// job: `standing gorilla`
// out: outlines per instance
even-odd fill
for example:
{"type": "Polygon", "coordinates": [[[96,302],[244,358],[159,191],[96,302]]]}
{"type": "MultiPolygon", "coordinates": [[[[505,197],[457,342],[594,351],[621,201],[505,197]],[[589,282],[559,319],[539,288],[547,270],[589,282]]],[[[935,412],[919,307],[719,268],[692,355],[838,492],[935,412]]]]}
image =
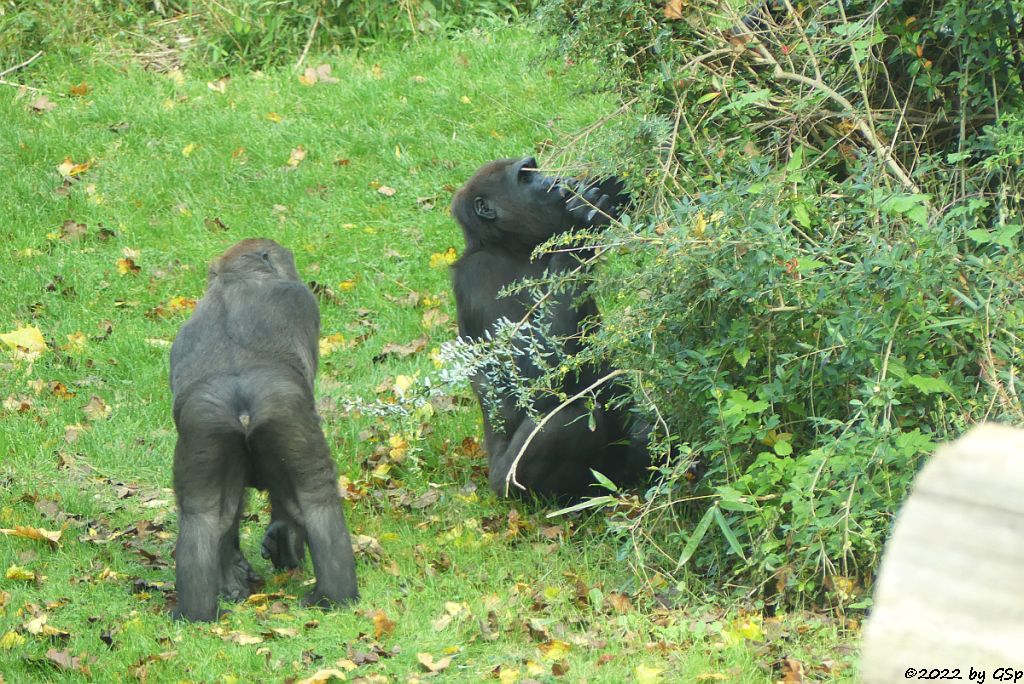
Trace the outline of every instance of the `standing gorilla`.
{"type": "MultiPolygon", "coordinates": [[[[467,249],[452,269],[460,336],[472,340],[484,339],[503,318],[515,323],[527,317],[536,321],[538,316],[527,293],[501,296],[503,288],[523,280],[568,271],[578,266],[580,260],[564,251],[532,256],[534,248],[556,235],[583,228],[599,228],[607,224],[625,198],[622,185],[617,179],[578,184],[539,174],[535,158],[497,160],[483,166],[455,195],[451,210],[462,229],[467,249]]],[[[624,394],[623,388],[609,381],[594,392],[596,405],[591,409],[583,397],[550,416],[543,429],[530,439],[537,425],[509,391],[478,372],[472,383],[484,413],[485,446],[489,455],[489,485],[499,496],[505,494],[507,476],[524,444],[531,441],[516,467],[515,478],[531,494],[565,501],[594,492],[592,468],[620,485],[640,480],[650,463],[647,427],[630,424],[630,406],[612,407],[611,400],[624,394]],[[489,411],[487,397],[496,399],[494,409],[489,411]]],[[[596,321],[598,311],[594,301],[575,288],[550,294],[546,320],[550,337],[542,343],[570,356],[579,351],[586,320],[596,321]]],[[[566,377],[560,391],[572,397],[612,372],[608,367],[587,365],[566,377]]],[[[537,378],[543,373],[524,350],[516,354],[516,369],[522,377],[537,378]]],[[[536,400],[533,407],[539,416],[547,415],[560,404],[556,398],[536,400]]]]}
{"type": "Polygon", "coordinates": [[[218,594],[236,601],[250,595],[249,581],[256,578],[240,549],[238,527],[244,509],[246,485],[269,491],[273,518],[263,543],[263,553],[278,567],[301,566],[308,540],[316,577],[315,589],[302,600],[305,605],[324,606],[358,599],[354,557],[337,487],[335,469],[314,404],[314,381],[318,360],[319,313],[316,300],[298,276],[291,252],[270,239],[247,239],[233,246],[210,265],[205,295],[172,344],[170,370],[174,420],[178,433],[174,462],[174,486],[178,505],[180,530],[176,553],[177,616],[191,620],[216,620],[218,594]]]}

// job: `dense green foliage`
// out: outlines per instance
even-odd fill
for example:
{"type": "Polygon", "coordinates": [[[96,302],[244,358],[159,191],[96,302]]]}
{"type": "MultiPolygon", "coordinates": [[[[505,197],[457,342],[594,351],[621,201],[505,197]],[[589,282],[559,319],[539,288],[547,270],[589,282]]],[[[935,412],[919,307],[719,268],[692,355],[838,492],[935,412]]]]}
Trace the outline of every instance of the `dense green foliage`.
{"type": "Polygon", "coordinates": [[[159,0],[153,2],[138,0],[1,0],[0,5],[0,54],[28,59],[36,50],[71,53],[101,48],[161,68],[186,65],[259,68],[293,62],[306,53],[319,54],[337,46],[362,47],[379,42],[429,39],[490,21],[503,22],[531,11],[537,0],[414,0],[358,2],[347,0],[159,0]]]}
{"type": "Polygon", "coordinates": [[[617,523],[646,570],[675,577],[688,568],[716,584],[775,603],[822,599],[839,606],[861,606],[896,511],[921,461],[936,445],[979,420],[1024,420],[1019,396],[1024,318],[1024,264],[1021,260],[1024,49],[1017,32],[1024,4],[833,2],[746,4],[565,0],[544,7],[545,21],[572,59],[592,59],[628,103],[613,132],[581,141],[583,148],[563,154],[629,168],[633,189],[643,198],[630,223],[604,238],[615,250],[595,288],[605,302],[605,326],[593,350],[636,372],[635,383],[680,456],[665,463],[663,480],[630,507],[617,523]]]}

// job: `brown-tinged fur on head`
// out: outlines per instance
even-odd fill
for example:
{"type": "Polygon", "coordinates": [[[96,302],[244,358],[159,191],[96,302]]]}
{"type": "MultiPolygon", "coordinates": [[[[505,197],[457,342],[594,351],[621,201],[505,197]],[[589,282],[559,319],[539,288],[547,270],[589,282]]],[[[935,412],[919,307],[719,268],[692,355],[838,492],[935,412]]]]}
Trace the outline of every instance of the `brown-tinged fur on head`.
{"type": "Polygon", "coordinates": [[[292,252],[273,240],[264,238],[248,238],[237,243],[228,249],[211,263],[208,270],[207,287],[213,284],[218,277],[233,275],[248,277],[266,277],[297,281],[301,280],[296,269],[292,252]]]}

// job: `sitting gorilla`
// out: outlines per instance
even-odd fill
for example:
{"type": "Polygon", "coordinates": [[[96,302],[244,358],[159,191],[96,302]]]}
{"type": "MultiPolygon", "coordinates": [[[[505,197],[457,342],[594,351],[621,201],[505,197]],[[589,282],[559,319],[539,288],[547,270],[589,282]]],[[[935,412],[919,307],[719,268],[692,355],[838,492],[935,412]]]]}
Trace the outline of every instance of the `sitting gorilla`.
{"type": "MultiPolygon", "coordinates": [[[[533,157],[520,160],[504,159],[485,164],[455,195],[451,210],[462,229],[467,249],[452,269],[460,336],[469,340],[485,339],[502,319],[538,321],[533,299],[524,290],[505,297],[498,293],[523,279],[534,279],[579,267],[579,257],[563,251],[532,256],[536,247],[556,235],[587,228],[601,228],[617,215],[617,207],[626,200],[620,180],[578,182],[541,175],[533,157]]],[[[625,388],[610,381],[558,411],[531,440],[537,424],[517,402],[514,395],[479,371],[471,381],[484,413],[485,446],[489,456],[489,486],[500,496],[513,489],[506,487],[507,476],[524,444],[531,441],[515,469],[514,479],[533,495],[565,501],[597,493],[592,468],[617,484],[626,485],[641,479],[651,462],[647,447],[649,426],[631,423],[631,406],[611,403],[625,394],[625,388]]],[[[541,343],[567,356],[579,352],[585,325],[592,331],[598,314],[596,304],[576,287],[566,291],[550,292],[544,317],[548,337],[541,343]]],[[[612,372],[609,367],[586,365],[565,377],[561,390],[569,398],[612,372]]],[[[521,377],[536,379],[543,373],[525,349],[518,348],[515,367],[521,377]]],[[[533,408],[542,419],[561,403],[556,397],[534,400],[533,408]]]]}
{"type": "Polygon", "coordinates": [[[315,297],[299,278],[291,252],[272,240],[248,239],[230,248],[211,265],[205,294],[173,342],[170,361],[174,421],[178,431],[173,473],[180,528],[176,551],[176,582],[179,601],[174,616],[192,620],[216,620],[218,595],[237,601],[249,596],[254,573],[239,547],[239,523],[244,511],[246,486],[269,490],[272,520],[263,543],[263,552],[278,568],[301,566],[308,543],[317,582],[302,603],[326,607],[352,601],[358,598],[354,557],[337,486],[335,468],[314,404],[314,383],[318,360],[319,313],[315,297]]]}

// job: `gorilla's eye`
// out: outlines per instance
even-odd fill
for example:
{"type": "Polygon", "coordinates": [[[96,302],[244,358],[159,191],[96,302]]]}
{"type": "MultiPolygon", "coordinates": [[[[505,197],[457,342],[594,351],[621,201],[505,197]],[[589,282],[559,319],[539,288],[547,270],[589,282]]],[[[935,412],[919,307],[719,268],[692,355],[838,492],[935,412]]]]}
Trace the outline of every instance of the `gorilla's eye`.
{"type": "Polygon", "coordinates": [[[269,263],[270,259],[269,252],[264,252],[260,254],[261,258],[269,263]]]}
{"type": "Polygon", "coordinates": [[[528,169],[525,165],[519,169],[517,176],[518,183],[525,183],[531,181],[531,175],[536,171],[532,169],[528,169]]]}

